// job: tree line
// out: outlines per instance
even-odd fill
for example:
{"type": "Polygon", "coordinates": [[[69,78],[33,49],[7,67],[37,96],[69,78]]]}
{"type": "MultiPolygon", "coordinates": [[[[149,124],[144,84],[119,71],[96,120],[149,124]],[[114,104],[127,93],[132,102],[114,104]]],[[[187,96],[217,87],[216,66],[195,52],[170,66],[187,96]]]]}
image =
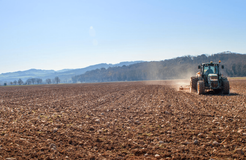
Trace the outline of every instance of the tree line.
{"type": "Polygon", "coordinates": [[[38,78],[30,78],[25,81],[25,82],[21,79],[9,82],[4,82],[3,84],[4,86],[9,85],[33,85],[38,84],[36,85],[43,84],[59,84],[60,82],[60,78],[58,77],[53,78],[55,79],[51,79],[49,78],[44,81],[42,79],[38,78]]]}
{"type": "MultiPolygon", "coordinates": [[[[246,55],[242,54],[226,52],[227,53],[222,53],[210,55],[203,54],[198,56],[186,56],[160,61],[147,62],[139,63],[127,66],[117,67],[113,67],[97,69],[88,71],[84,74],[78,75],[72,77],[72,83],[85,82],[99,82],[122,81],[129,81],[152,80],[178,79],[187,79],[190,77],[195,75],[198,71],[197,66],[202,63],[211,62],[209,61],[218,62],[221,60],[221,64],[223,64],[225,69],[221,70],[221,73],[226,76],[233,77],[241,77],[246,76],[246,55]]],[[[61,82],[58,76],[53,79],[47,79],[44,81],[38,78],[32,78],[28,79],[24,82],[20,79],[7,84],[14,85],[22,85],[45,84],[57,84],[61,82]]]]}
{"type": "Polygon", "coordinates": [[[206,63],[212,61],[218,63],[220,59],[222,64],[226,67],[220,70],[223,75],[231,77],[241,77],[246,76],[246,54],[226,53],[219,53],[221,54],[207,55],[204,54],[199,56],[187,56],[179,57],[172,59],[161,61],[139,63],[128,66],[116,67],[110,67],[107,69],[103,68],[90,71],[87,71],[86,73],[72,77],[73,83],[82,82],[97,82],[120,81],[128,81],[149,80],[154,80],[177,79],[186,79],[190,77],[195,75],[198,71],[197,66],[202,63],[206,63]]]}

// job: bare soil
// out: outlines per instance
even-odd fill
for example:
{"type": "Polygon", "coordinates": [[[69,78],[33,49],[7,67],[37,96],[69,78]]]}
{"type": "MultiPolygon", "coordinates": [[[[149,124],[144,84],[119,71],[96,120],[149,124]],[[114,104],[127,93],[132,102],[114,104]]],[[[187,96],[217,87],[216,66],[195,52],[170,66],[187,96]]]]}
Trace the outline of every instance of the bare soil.
{"type": "Polygon", "coordinates": [[[177,91],[176,88],[182,82],[172,81],[131,82],[113,83],[87,84],[52,85],[0,87],[0,159],[98,159],[211,159],[245,159],[246,151],[246,80],[230,80],[231,94],[228,95],[216,94],[210,92],[203,95],[198,95],[194,93],[177,91]]]}

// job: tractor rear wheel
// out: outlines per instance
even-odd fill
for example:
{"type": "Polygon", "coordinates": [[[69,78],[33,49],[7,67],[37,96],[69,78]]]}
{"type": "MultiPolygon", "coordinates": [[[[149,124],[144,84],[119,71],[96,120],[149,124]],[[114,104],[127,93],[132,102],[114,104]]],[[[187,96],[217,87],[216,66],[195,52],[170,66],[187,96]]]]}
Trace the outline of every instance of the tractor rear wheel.
{"type": "Polygon", "coordinates": [[[197,91],[197,84],[198,78],[196,77],[191,77],[190,82],[190,92],[197,91]]]}
{"type": "Polygon", "coordinates": [[[197,94],[199,95],[204,93],[205,91],[204,82],[202,81],[198,81],[197,84],[197,94]]]}
{"type": "Polygon", "coordinates": [[[223,80],[223,89],[222,90],[223,94],[229,94],[229,81],[227,80],[223,80]]]}

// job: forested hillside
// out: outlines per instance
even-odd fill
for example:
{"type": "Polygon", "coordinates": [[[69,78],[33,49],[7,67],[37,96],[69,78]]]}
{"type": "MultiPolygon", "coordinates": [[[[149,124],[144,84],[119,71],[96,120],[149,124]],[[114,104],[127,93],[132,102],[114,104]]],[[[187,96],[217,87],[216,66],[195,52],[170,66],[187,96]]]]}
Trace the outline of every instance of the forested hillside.
{"type": "MultiPolygon", "coordinates": [[[[32,78],[31,84],[34,84],[34,80],[38,78],[38,79],[42,79],[43,83],[44,82],[49,79],[54,80],[55,77],[59,77],[61,83],[71,83],[71,77],[76,75],[80,75],[86,72],[87,71],[94,70],[100,68],[117,67],[125,65],[127,66],[133,64],[144,62],[145,61],[133,61],[129,62],[122,62],[115,64],[111,64],[103,63],[89,66],[84,68],[70,69],[64,69],[56,71],[54,70],[50,70],[32,69],[24,71],[11,72],[5,73],[0,74],[0,85],[6,83],[12,84],[11,83],[17,84],[14,82],[17,81],[20,79],[23,81],[26,81],[26,84],[30,84],[30,78],[31,80],[32,78]],[[29,78],[29,81],[26,80],[28,80],[29,78]]],[[[35,84],[39,84],[39,83],[35,81],[35,84]]]]}
{"type": "Polygon", "coordinates": [[[97,82],[118,81],[126,81],[149,80],[172,79],[188,78],[193,75],[198,71],[197,66],[202,63],[212,61],[217,62],[221,59],[221,64],[225,65],[225,69],[220,71],[225,75],[231,77],[246,76],[246,54],[226,53],[218,53],[220,54],[208,55],[210,56],[204,54],[196,57],[188,56],[180,57],[173,59],[155,62],[147,62],[135,64],[129,66],[115,67],[111,67],[107,69],[103,68],[89,71],[84,74],[72,77],[72,80],[74,83],[79,82],[97,82]]]}

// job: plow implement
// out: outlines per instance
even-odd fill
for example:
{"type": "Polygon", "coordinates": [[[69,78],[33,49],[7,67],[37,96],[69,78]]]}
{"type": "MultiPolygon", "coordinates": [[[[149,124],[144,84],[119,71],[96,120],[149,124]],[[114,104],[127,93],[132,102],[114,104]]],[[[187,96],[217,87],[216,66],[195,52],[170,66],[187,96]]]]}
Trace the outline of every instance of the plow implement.
{"type": "Polygon", "coordinates": [[[190,85],[185,85],[187,86],[181,86],[179,87],[179,91],[190,91],[190,85]]]}

